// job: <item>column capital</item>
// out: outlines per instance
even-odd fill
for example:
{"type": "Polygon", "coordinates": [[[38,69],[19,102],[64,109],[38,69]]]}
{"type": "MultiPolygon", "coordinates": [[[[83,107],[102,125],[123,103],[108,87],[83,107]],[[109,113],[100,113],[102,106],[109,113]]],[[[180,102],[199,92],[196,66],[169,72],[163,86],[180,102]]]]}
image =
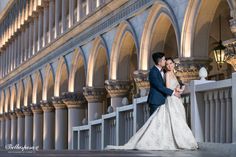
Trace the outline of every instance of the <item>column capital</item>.
{"type": "Polygon", "coordinates": [[[5,113],[4,114],[4,118],[6,119],[10,119],[10,114],[11,113],[7,112],[5,113]]]}
{"type": "Polygon", "coordinates": [[[104,99],[106,95],[106,90],[105,88],[89,87],[84,87],[83,89],[83,93],[85,97],[89,103],[102,102],[104,99]]]}
{"type": "Polygon", "coordinates": [[[234,35],[236,38],[236,17],[234,18],[229,20],[230,24],[230,27],[231,31],[234,35]]]}
{"type": "Polygon", "coordinates": [[[147,70],[137,70],[133,72],[133,76],[136,84],[138,88],[143,89],[151,88],[150,87],[149,81],[148,79],[149,71],[147,70]]]}
{"type": "Polygon", "coordinates": [[[43,100],[41,100],[40,103],[41,109],[42,107],[43,112],[53,112],[55,109],[51,101],[43,100]]]}
{"type": "Polygon", "coordinates": [[[34,114],[37,113],[43,113],[43,112],[42,108],[40,104],[32,104],[31,107],[31,109],[34,114]]]}
{"type": "Polygon", "coordinates": [[[4,114],[0,114],[0,120],[4,119],[4,114]]]}
{"type": "Polygon", "coordinates": [[[19,108],[15,110],[17,117],[24,117],[24,113],[23,113],[22,109],[19,108]]]}
{"type": "Polygon", "coordinates": [[[87,101],[84,95],[83,94],[83,93],[70,92],[66,92],[62,94],[62,100],[64,103],[65,105],[66,103],[67,108],[85,108],[87,104],[87,101]]]}
{"type": "Polygon", "coordinates": [[[52,97],[52,103],[56,110],[57,109],[62,109],[66,108],[66,106],[63,101],[62,97],[52,97]]]}
{"type": "Polygon", "coordinates": [[[12,111],[13,112],[9,112],[11,120],[12,119],[16,119],[17,117],[16,112],[12,111]]]}
{"type": "Polygon", "coordinates": [[[127,80],[106,80],[105,83],[105,87],[107,91],[111,97],[123,97],[128,95],[131,88],[131,81],[127,80]]]}
{"type": "Polygon", "coordinates": [[[24,106],[22,107],[24,115],[27,116],[32,116],[32,111],[30,106],[26,106],[28,107],[24,106]]]}
{"type": "Polygon", "coordinates": [[[182,83],[188,83],[192,80],[198,80],[199,78],[199,71],[201,67],[205,67],[206,69],[210,70],[210,59],[208,58],[205,59],[201,58],[202,59],[194,58],[180,58],[180,63],[177,63],[176,72],[177,79],[178,77],[181,82],[182,80],[182,83]]]}

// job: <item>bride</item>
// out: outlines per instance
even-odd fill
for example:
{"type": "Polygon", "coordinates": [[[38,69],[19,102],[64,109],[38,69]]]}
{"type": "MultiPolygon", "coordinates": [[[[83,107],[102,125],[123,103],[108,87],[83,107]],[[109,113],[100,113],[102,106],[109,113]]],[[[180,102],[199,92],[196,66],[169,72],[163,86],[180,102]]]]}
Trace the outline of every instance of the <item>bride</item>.
{"type": "MultiPolygon", "coordinates": [[[[107,149],[122,149],[127,150],[131,149],[144,150],[170,150],[185,149],[194,150],[198,148],[196,141],[191,131],[186,122],[185,110],[183,105],[181,99],[175,96],[168,96],[166,100],[165,104],[161,105],[151,116],[143,126],[143,127],[139,129],[137,133],[133,136],[131,138],[125,145],[121,146],[112,146],[110,145],[105,148],[107,149]]],[[[174,73],[175,64],[172,58],[166,58],[166,67],[167,71],[165,75],[166,81],[166,87],[174,90],[177,87],[179,87],[179,84],[174,73]]],[[[179,92],[183,92],[183,88],[178,88],[179,92]]]]}

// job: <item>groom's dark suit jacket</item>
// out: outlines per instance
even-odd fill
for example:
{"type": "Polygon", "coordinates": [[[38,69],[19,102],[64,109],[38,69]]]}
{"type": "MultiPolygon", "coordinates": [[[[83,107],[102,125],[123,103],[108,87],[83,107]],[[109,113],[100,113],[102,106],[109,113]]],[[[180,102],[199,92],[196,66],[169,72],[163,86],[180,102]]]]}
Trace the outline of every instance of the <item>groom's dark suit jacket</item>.
{"type": "Polygon", "coordinates": [[[174,91],[170,89],[165,87],[165,83],[161,75],[161,73],[157,67],[155,66],[153,66],[150,70],[149,74],[150,90],[148,97],[148,101],[150,109],[150,114],[161,105],[165,103],[165,100],[167,96],[171,96],[173,92],[174,91]]]}

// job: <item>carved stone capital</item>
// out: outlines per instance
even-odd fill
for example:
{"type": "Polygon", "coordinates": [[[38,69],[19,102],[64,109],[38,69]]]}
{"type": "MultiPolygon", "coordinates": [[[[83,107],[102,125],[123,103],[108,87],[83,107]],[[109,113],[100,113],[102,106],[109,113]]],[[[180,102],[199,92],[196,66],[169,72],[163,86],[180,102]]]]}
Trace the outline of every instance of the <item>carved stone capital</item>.
{"type": "Polygon", "coordinates": [[[4,114],[0,114],[0,120],[3,120],[4,118],[4,114]]]}
{"type": "Polygon", "coordinates": [[[65,103],[64,103],[62,98],[60,97],[52,97],[52,103],[56,110],[57,109],[65,109],[66,107],[65,103]]]}
{"type": "Polygon", "coordinates": [[[180,58],[180,63],[177,64],[176,71],[176,75],[182,83],[188,83],[192,80],[198,80],[199,78],[199,71],[201,67],[206,67],[204,68],[209,69],[210,67],[209,65],[210,61],[209,59],[201,60],[196,59],[192,58],[191,59],[187,58],[182,58],[181,60],[180,58]]]}
{"type": "Polygon", "coordinates": [[[43,112],[53,112],[55,109],[51,101],[43,100],[41,100],[40,103],[41,109],[42,107],[43,112]]]}
{"type": "Polygon", "coordinates": [[[228,22],[230,22],[230,27],[231,31],[234,35],[236,38],[236,18],[235,18],[233,19],[232,19],[228,22]]]}
{"type": "Polygon", "coordinates": [[[40,104],[32,104],[31,107],[31,109],[34,114],[37,113],[42,114],[43,112],[42,108],[40,104]]]}
{"type": "Polygon", "coordinates": [[[86,98],[84,97],[83,93],[70,92],[66,92],[62,94],[62,100],[64,103],[65,105],[66,103],[67,108],[82,108],[82,109],[86,108],[87,102],[86,98]]]}
{"type": "Polygon", "coordinates": [[[84,90],[83,93],[85,97],[89,103],[102,102],[104,99],[106,95],[106,89],[104,88],[100,88],[88,87],[84,87],[83,90],[84,90]]]}
{"type": "Polygon", "coordinates": [[[148,79],[149,71],[145,70],[137,70],[133,72],[133,76],[136,84],[139,89],[146,89],[150,88],[149,80],[148,79]]]}
{"type": "Polygon", "coordinates": [[[15,110],[15,112],[18,118],[19,117],[24,117],[24,114],[22,109],[19,108],[15,110]]]}
{"type": "Polygon", "coordinates": [[[13,111],[8,113],[10,114],[10,117],[12,119],[16,119],[17,117],[16,113],[13,111]]]}
{"type": "Polygon", "coordinates": [[[32,116],[32,114],[33,116],[32,111],[30,106],[25,107],[27,106],[23,106],[22,109],[25,116],[32,116]]]}
{"type": "Polygon", "coordinates": [[[127,80],[128,81],[124,80],[125,81],[117,80],[106,80],[105,83],[105,87],[107,91],[111,97],[123,97],[128,95],[130,90],[131,84],[131,82],[127,80]]]}

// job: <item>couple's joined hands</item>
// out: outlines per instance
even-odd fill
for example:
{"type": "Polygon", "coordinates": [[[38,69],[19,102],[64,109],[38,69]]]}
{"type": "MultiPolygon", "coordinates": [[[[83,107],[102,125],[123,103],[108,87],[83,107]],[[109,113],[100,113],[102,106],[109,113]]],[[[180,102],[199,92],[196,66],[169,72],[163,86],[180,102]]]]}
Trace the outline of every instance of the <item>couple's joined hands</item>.
{"type": "Polygon", "coordinates": [[[185,88],[185,86],[181,86],[183,87],[181,89],[180,86],[177,86],[174,91],[174,95],[179,98],[181,97],[181,95],[183,92],[185,88]]]}

